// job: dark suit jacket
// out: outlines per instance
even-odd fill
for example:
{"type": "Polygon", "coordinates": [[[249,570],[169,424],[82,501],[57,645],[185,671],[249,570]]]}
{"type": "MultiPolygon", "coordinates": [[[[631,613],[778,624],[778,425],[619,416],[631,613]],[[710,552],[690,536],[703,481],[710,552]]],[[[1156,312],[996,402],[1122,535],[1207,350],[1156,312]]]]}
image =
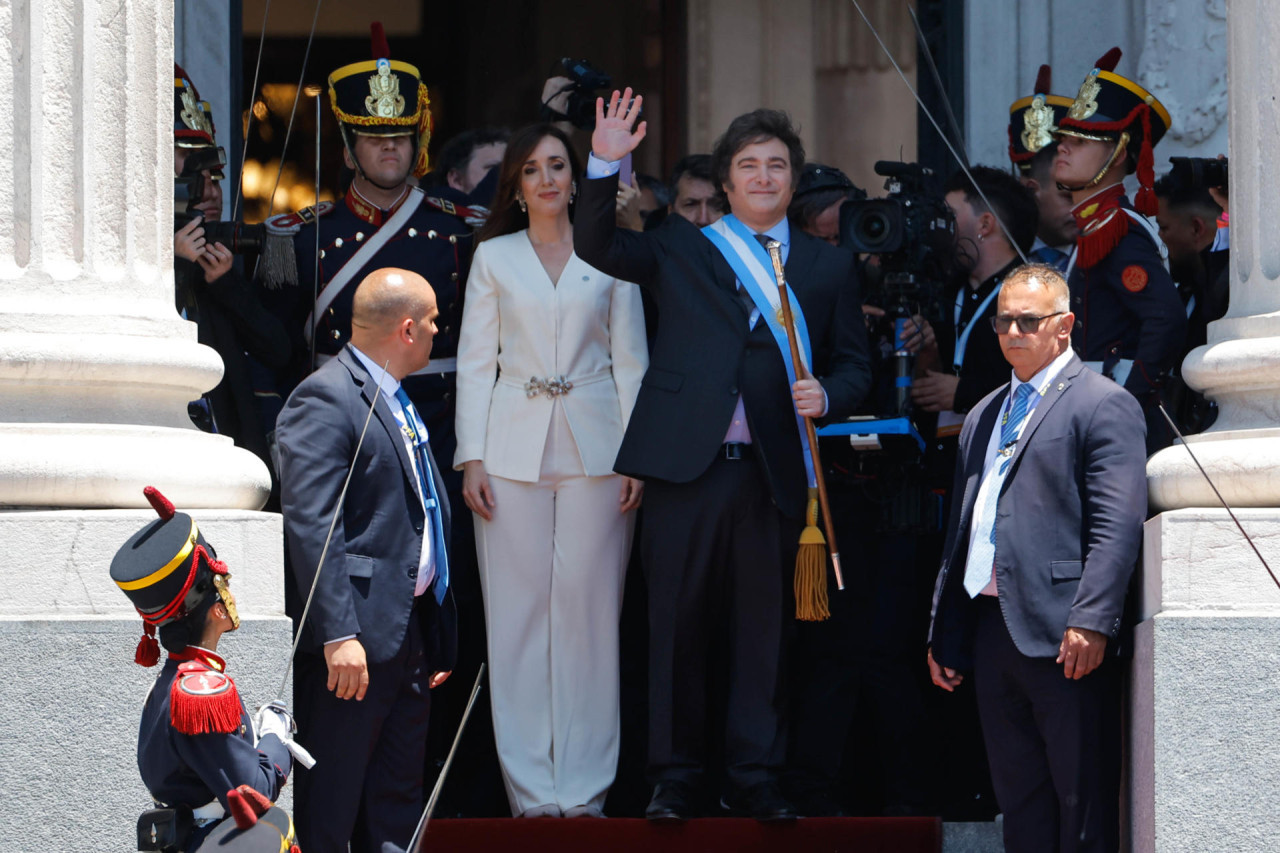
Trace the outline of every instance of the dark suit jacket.
{"type": "MultiPolygon", "coordinates": [[[[393,657],[405,638],[414,602],[414,591],[425,522],[417,481],[395,417],[371,376],[346,346],[337,356],[301,382],[291,395],[276,425],[281,457],[282,507],[290,561],[303,602],[311,588],[331,518],[371,404],[374,409],[335,528],[304,630],[303,648],[319,653],[325,641],[357,634],[370,663],[381,663],[393,657]]],[[[418,607],[432,670],[452,670],[456,654],[456,615],[451,589],[440,607],[429,589],[421,598],[418,607]]],[[[450,524],[446,491],[434,460],[428,456],[444,514],[444,532],[447,548],[450,524]]]]}
{"type": "MultiPolygon", "coordinates": [[[[614,212],[617,177],[582,180],[574,226],[575,252],[599,271],[644,286],[656,303],[661,320],[641,389],[618,455],[615,471],[629,476],[680,483],[696,480],[710,465],[725,437],[738,397],[742,395],[752,436],[763,462],[774,502],[788,517],[803,516],[807,489],[799,435],[784,362],[766,322],[749,329],[747,309],[737,295],[734,273],[716,247],[693,224],[676,215],[650,233],[616,229],[614,212]]],[[[870,386],[869,359],[854,257],[792,227],[786,276],[804,311],[811,339],[814,372],[828,395],[828,420],[851,415],[870,386]]]]}
{"type": "MultiPolygon", "coordinates": [[[[1147,504],[1145,468],[1145,422],[1138,402],[1117,383],[1089,370],[1074,355],[1033,411],[1014,452],[999,503],[996,578],[1001,610],[1016,647],[1029,658],[1055,658],[1067,626],[1097,631],[1114,640],[1119,632],[1127,587],[1138,558],[1147,504]]],[[[935,595],[930,639],[935,660],[941,665],[964,670],[971,669],[974,605],[963,587],[970,529],[988,444],[1008,395],[1008,383],[987,396],[971,413],[962,430],[950,518],[935,595]]]]}

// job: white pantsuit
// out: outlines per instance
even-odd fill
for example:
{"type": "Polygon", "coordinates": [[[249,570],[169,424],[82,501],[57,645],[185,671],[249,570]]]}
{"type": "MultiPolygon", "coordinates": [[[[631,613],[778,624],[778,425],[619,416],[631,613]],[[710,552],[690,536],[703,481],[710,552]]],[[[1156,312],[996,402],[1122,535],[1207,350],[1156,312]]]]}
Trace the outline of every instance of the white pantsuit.
{"type": "Polygon", "coordinates": [[[488,632],[491,696],[497,747],[513,815],[543,805],[601,807],[616,772],[619,730],[618,681],[618,621],[633,518],[618,511],[622,481],[611,470],[648,361],[639,289],[600,273],[572,254],[556,284],[549,279],[524,231],[487,240],[477,248],[468,282],[458,351],[457,450],[455,466],[481,459],[497,502],[490,522],[476,517],[476,537],[488,632]]]}

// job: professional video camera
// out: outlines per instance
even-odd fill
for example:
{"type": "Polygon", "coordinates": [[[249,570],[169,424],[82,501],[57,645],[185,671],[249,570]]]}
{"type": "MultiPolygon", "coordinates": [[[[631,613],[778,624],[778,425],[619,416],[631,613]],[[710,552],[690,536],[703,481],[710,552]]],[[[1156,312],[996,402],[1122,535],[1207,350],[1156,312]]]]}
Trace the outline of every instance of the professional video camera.
{"type": "Polygon", "coordinates": [[[1226,158],[1221,159],[1182,157],[1169,157],[1172,168],[1169,176],[1179,185],[1191,189],[1226,188],[1228,184],[1228,162],[1226,158]]]}
{"type": "Polygon", "coordinates": [[[576,127],[588,130],[595,128],[595,105],[599,90],[607,90],[612,82],[610,75],[600,70],[585,60],[577,60],[565,57],[559,61],[564,73],[574,84],[570,88],[564,113],[552,116],[568,120],[576,127]]]}
{"type": "Polygon", "coordinates": [[[888,197],[845,202],[840,212],[841,243],[857,252],[876,255],[879,264],[867,271],[879,270],[879,278],[868,287],[871,297],[886,310],[886,319],[893,323],[894,357],[896,386],[894,415],[909,415],[913,357],[904,345],[904,325],[914,315],[936,316],[938,296],[954,265],[955,218],[943,198],[928,187],[934,171],[914,163],[877,161],[874,172],[885,177],[888,197]]]}
{"type": "MultiPolygon", "coordinates": [[[[181,174],[175,177],[175,232],[202,215],[196,208],[205,193],[205,172],[225,167],[226,159],[224,148],[192,148],[187,155],[181,174]]],[[[261,252],[266,233],[265,225],[246,225],[238,222],[206,221],[202,224],[207,244],[221,243],[234,254],[243,254],[249,252],[261,252]]]]}

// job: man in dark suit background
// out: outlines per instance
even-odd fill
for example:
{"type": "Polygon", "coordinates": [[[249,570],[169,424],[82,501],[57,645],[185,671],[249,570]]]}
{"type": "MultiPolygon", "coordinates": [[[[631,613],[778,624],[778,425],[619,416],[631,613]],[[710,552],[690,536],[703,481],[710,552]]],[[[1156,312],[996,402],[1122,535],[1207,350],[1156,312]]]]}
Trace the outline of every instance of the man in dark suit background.
{"type": "Polygon", "coordinates": [[[456,657],[454,604],[448,583],[449,510],[444,486],[430,451],[424,424],[399,383],[405,376],[428,365],[437,314],[434,291],[419,274],[388,267],[369,274],[354,293],[351,344],[296,387],[278,421],[284,518],[291,567],[303,600],[315,584],[297,661],[296,690],[300,736],[317,759],[316,767],[298,780],[297,811],[300,842],[311,852],[379,851],[401,850],[408,844],[422,810],[423,766],[430,702],[428,690],[447,679],[456,657]],[[326,535],[349,470],[350,484],[331,537],[326,535]],[[374,412],[357,455],[356,449],[371,406],[374,412]],[[328,542],[328,551],[316,581],[320,555],[328,542]]]}
{"type": "Polygon", "coordinates": [[[1085,368],[1070,347],[1072,316],[1066,280],[1054,268],[1038,264],[1020,267],[1004,279],[994,322],[1005,357],[1013,367],[1012,379],[973,408],[962,429],[950,521],[935,593],[928,662],[934,684],[951,691],[972,671],[997,800],[1004,815],[1004,842],[1007,851],[1115,851],[1119,844],[1118,808],[1120,755],[1119,667],[1114,658],[1127,588],[1138,557],[1146,508],[1144,418],[1138,403],[1122,386],[1085,368]]]}
{"type": "Polygon", "coordinates": [[[808,323],[814,376],[791,383],[777,339],[721,251],[691,221],[672,216],[657,230],[641,233],[616,229],[614,215],[618,163],[645,136],[644,122],[634,129],[641,101],[627,90],[620,101],[615,91],[607,112],[599,102],[587,180],[581,185],[575,222],[575,251],[596,268],[647,288],[663,317],[615,470],[647,481],[642,548],[649,598],[650,640],[650,774],[657,787],[646,814],[652,820],[677,820],[692,816],[708,753],[707,732],[722,732],[728,787],[723,801],[732,811],[764,819],[790,819],[796,813],[777,788],[775,772],[784,751],[779,710],[784,706],[782,659],[797,538],[807,501],[805,462],[796,415],[838,417],[851,413],[868,389],[870,375],[853,256],[787,226],[786,211],[805,156],[799,139],[784,113],[762,109],[736,119],[715,146],[712,171],[725,192],[735,221],[751,235],[781,242],[787,279],[808,323]],[[728,712],[723,720],[711,718],[708,673],[726,671],[728,712]],[[710,650],[723,642],[728,665],[713,660],[710,650]]]}

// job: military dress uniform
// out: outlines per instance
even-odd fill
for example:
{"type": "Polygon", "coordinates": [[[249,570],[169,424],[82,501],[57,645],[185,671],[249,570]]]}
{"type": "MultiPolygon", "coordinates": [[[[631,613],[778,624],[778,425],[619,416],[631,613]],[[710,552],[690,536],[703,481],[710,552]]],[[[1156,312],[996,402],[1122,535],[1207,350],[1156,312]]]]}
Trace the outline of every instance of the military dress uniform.
{"type": "MultiPolygon", "coordinates": [[[[1188,320],[1167,267],[1167,253],[1150,218],[1156,211],[1152,149],[1171,125],[1170,115],[1162,104],[1138,84],[1113,72],[1121,51],[1114,49],[1100,59],[1084,81],[1065,118],[1058,121],[1057,134],[1114,143],[1117,155],[1134,158],[1140,190],[1132,205],[1121,183],[1102,188],[1073,209],[1081,232],[1068,264],[1071,304],[1077,322],[1071,342],[1085,364],[1119,382],[1143,404],[1148,423],[1148,449],[1152,451],[1169,442],[1168,430],[1157,410],[1160,394],[1183,349],[1188,320]]],[[[1096,185],[1111,163],[1087,187],[1066,187],[1074,192],[1096,185]]]]}
{"type": "MultiPolygon", "coordinates": [[[[238,853],[295,851],[290,815],[272,804],[284,786],[292,768],[290,722],[284,733],[258,734],[220,655],[192,644],[171,653],[145,701],[139,731],[137,755],[141,777],[157,807],[138,818],[139,850],[188,851],[213,848],[238,853]]],[[[111,578],[129,597],[144,620],[145,631],[134,658],[140,665],[153,666],[159,658],[155,629],[187,619],[193,620],[191,635],[197,637],[212,603],[223,602],[233,626],[240,624],[228,587],[229,574],[190,516],[179,512],[155,489],[148,487],[146,495],[160,517],[134,534],[119,550],[111,563],[111,578]]]]}
{"type": "MultiPolygon", "coordinates": [[[[290,367],[280,373],[277,390],[282,401],[307,374],[342,350],[350,339],[352,302],[355,290],[366,275],[380,268],[397,267],[421,274],[435,290],[438,312],[431,365],[404,381],[405,388],[427,426],[433,453],[439,458],[452,458],[454,450],[453,407],[455,388],[456,343],[461,316],[463,288],[473,248],[472,222],[482,219],[483,211],[456,202],[433,189],[430,194],[406,182],[402,194],[389,209],[380,209],[361,194],[354,181],[341,199],[266,220],[269,237],[262,276],[272,308],[288,328],[293,354],[290,367]],[[282,261],[281,238],[289,240],[282,261]]],[[[411,135],[415,145],[414,176],[426,175],[431,125],[427,91],[415,66],[389,58],[390,51],[380,24],[373,24],[373,60],[348,64],[329,76],[330,99],[347,147],[353,151],[355,135],[411,135]]]]}
{"type": "MultiPolygon", "coordinates": [[[[1052,78],[1051,66],[1044,64],[1039,69],[1033,94],[1019,99],[1011,104],[1008,131],[1009,142],[1008,153],[1016,177],[1025,180],[1033,177],[1032,171],[1033,162],[1039,153],[1054,142],[1054,132],[1073,102],[1072,98],[1050,93],[1052,78]]],[[[1029,260],[1048,264],[1065,273],[1069,257],[1068,247],[1050,246],[1037,236],[1027,256],[1029,260]]]]}

